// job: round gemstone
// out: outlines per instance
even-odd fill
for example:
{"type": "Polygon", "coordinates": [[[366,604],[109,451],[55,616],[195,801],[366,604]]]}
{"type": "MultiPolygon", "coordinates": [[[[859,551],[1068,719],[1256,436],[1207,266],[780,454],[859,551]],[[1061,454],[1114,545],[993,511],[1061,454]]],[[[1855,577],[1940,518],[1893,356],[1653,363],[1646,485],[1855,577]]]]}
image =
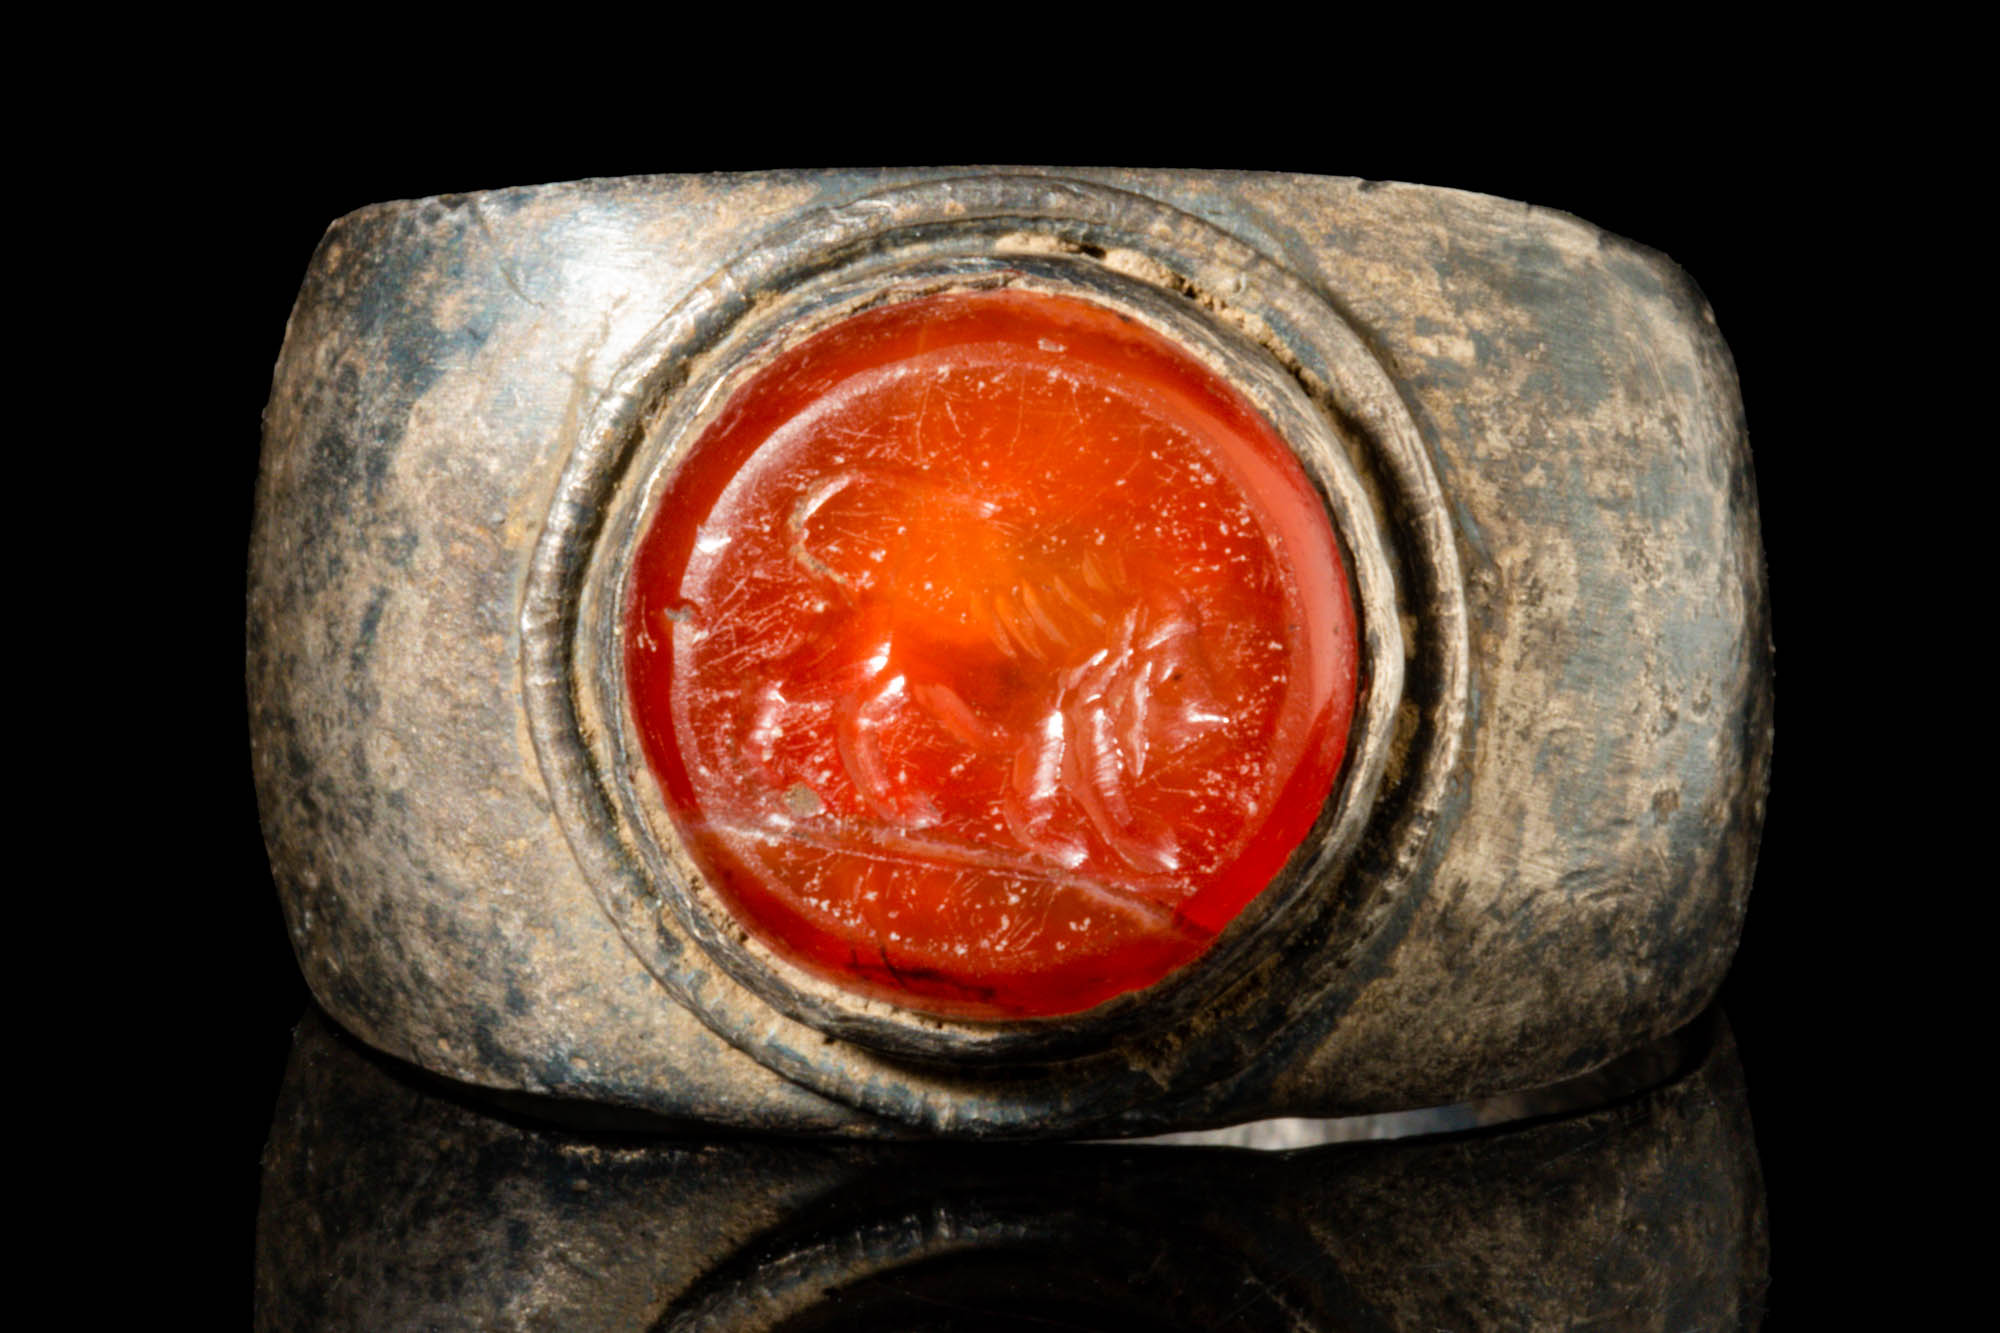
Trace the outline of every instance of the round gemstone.
{"type": "Polygon", "coordinates": [[[1356,626],[1346,575],[1324,504],[1281,438],[1230,384],[1170,340],[1106,306],[1036,291],[1004,289],[929,295],[866,309],[781,351],[733,394],[669,479],[634,561],[626,635],[629,698],[645,754],[686,847],[741,925],[798,967],[916,1011],[979,1019],[1069,1014],[1154,982],[1198,956],[1274,876],[1317,821],[1342,764],[1357,688],[1356,626]]]}

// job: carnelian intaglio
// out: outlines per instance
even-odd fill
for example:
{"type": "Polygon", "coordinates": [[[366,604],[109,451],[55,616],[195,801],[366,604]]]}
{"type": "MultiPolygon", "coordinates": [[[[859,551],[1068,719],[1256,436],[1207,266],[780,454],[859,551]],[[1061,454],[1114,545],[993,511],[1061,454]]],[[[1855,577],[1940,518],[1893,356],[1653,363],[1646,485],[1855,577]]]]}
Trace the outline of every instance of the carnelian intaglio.
{"type": "Polygon", "coordinates": [[[1356,626],[1345,571],[1323,503],[1283,441],[1238,392],[1166,337],[1104,306],[1038,291],[1002,289],[931,294],[856,313],[782,351],[737,390],[670,477],[634,560],[626,634],[629,699],[647,758],[687,848],[744,927],[797,966],[916,1011],[982,1019],[1067,1014],[1154,982],[1195,957],[1266,886],[1317,820],[1341,766],[1357,690],[1356,626]]]}

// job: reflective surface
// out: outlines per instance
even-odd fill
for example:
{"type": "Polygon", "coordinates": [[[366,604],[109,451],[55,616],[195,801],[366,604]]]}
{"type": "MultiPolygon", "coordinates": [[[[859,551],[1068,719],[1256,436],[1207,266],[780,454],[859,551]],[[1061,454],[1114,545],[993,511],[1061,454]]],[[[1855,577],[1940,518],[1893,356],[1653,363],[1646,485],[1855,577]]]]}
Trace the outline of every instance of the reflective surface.
{"type": "Polygon", "coordinates": [[[1763,1196],[1733,1041],[1719,1022],[1692,1030],[1670,1081],[1593,1110],[1462,1133],[1276,1152],[1157,1145],[872,1145],[640,1132],[587,1107],[599,1127],[555,1126],[520,1101],[504,1111],[368,1053],[315,1015],[301,1027],[267,1152],[258,1248],[258,1322],[263,1329],[503,1328],[800,1330],[1445,1329],[1586,1326],[1596,1329],[1729,1329],[1757,1323],[1768,1269],[1763,1196]]]}

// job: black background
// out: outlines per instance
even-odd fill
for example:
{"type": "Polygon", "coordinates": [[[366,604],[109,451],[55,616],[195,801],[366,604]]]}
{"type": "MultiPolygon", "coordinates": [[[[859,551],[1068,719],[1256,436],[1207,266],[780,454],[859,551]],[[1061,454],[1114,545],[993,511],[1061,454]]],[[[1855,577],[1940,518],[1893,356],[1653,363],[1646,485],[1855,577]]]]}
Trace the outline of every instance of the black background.
{"type": "Polygon", "coordinates": [[[195,667],[166,722],[184,761],[171,783],[192,808],[170,835],[202,873],[208,890],[180,910],[193,966],[180,969],[183,1022],[222,1037],[201,1111],[216,1144],[203,1175],[232,1220],[215,1244],[225,1278],[247,1297],[258,1164],[292,1026],[307,1001],[283,928],[260,837],[250,776],[242,681],[244,567],[262,407],[296,287],[326,224],[350,209],[383,200],[600,175],[896,163],[1091,163],[1282,170],[1414,181],[1495,194],[1561,209],[1669,254],[1702,285],[1737,360],[1755,456],[1779,651],[1778,744],[1765,838],[1743,943],[1723,995],[1744,1054],[1770,1200],[1774,1247],[1773,1328],[1823,1279],[1811,1125],[1835,985],[1828,963],[1817,796],[1844,753],[1828,709],[1835,693],[1811,670],[1792,671],[1824,634],[1826,521],[1814,500],[1827,439],[1804,405],[1823,387],[1810,352],[1821,333],[1802,302],[1824,265],[1823,240],[1803,219],[1824,217],[1823,144],[1788,115],[1753,113],[1710,90],[1706,116],[1676,105],[1642,120],[1598,99],[1398,133],[1368,126],[1317,137],[1258,118],[1230,123],[1121,114],[1092,137],[1074,122],[983,131],[954,125],[914,129],[903,106],[844,107],[784,120],[782,130],[556,135],[520,117],[465,137],[380,109],[364,124],[320,116],[276,146],[223,119],[206,123],[213,140],[185,161],[179,187],[198,213],[171,220],[200,279],[177,294],[202,308],[168,405],[199,425],[200,454],[168,458],[160,498],[179,512],[176,554],[192,590],[160,628],[195,667]]]}

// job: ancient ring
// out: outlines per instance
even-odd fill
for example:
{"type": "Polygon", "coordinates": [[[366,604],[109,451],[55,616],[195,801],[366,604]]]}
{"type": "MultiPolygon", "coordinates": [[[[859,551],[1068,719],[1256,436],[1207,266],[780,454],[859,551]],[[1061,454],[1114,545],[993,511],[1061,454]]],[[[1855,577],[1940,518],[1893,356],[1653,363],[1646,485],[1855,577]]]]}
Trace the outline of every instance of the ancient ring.
{"type": "Polygon", "coordinates": [[[772,1131],[1058,1137],[1425,1106],[1570,1079],[1687,1023],[1712,999],[1737,941],[1761,820],[1771,735],[1768,616],[1747,445],[1729,354],[1694,286],[1663,258],[1562,215],[1447,190],[1231,173],[910,171],[607,180],[377,206],[336,222],[310,266],[274,377],[252,550],[249,661],[255,763],[265,832],[301,967],[325,1010],[373,1046],[463,1081],[772,1131]]]}

